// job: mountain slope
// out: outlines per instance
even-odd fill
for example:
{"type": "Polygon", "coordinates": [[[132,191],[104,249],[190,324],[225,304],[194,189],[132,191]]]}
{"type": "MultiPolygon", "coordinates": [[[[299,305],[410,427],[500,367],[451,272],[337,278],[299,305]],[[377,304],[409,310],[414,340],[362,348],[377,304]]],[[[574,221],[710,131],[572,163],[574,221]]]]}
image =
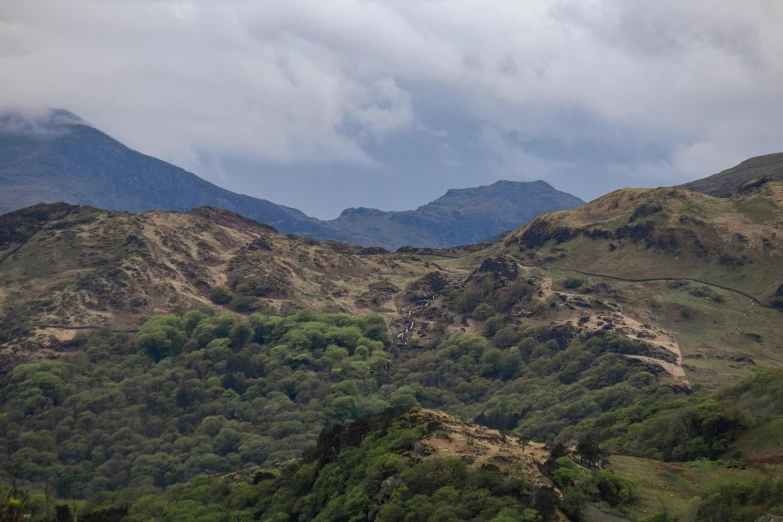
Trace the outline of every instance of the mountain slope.
{"type": "Polygon", "coordinates": [[[773,301],[783,277],[783,251],[780,234],[783,229],[783,182],[769,182],[748,189],[728,198],[718,198],[678,189],[623,189],[599,198],[576,210],[544,214],[503,239],[506,250],[518,252],[534,262],[629,278],[673,277],[699,279],[718,285],[741,289],[767,303],[773,301]]]}
{"type": "Polygon", "coordinates": [[[300,211],[260,199],[234,193],[212,184],[180,168],[132,150],[65,111],[54,111],[42,120],[33,121],[16,114],[0,115],[0,184],[4,189],[0,197],[0,214],[39,203],[65,202],[91,205],[106,209],[142,212],[153,209],[186,211],[201,206],[208,205],[224,209],[272,226],[281,231],[313,238],[394,249],[407,245],[422,247],[447,247],[484,240],[517,227],[542,212],[571,208],[584,203],[576,197],[555,190],[544,182],[526,183],[502,182],[486,187],[450,191],[443,197],[414,211],[391,212],[363,209],[348,209],[336,220],[323,221],[307,216],[300,211]]]}
{"type": "Polygon", "coordinates": [[[678,188],[704,193],[715,196],[734,192],[746,184],[766,176],[783,182],[783,153],[776,153],[748,159],[736,166],[711,176],[681,185],[678,188]]]}
{"type": "Polygon", "coordinates": [[[83,123],[75,116],[65,111],[53,111],[46,120],[32,128],[23,118],[12,114],[3,116],[0,137],[0,183],[4,188],[0,202],[0,214],[38,203],[66,202],[91,205],[102,208],[138,212],[154,209],[183,211],[210,204],[290,232],[305,235],[327,234],[328,227],[296,210],[267,201],[233,193],[210,183],[178,167],[132,150],[98,130],[83,123]]]}
{"type": "Polygon", "coordinates": [[[653,341],[676,352],[686,379],[716,388],[753,370],[756,365],[779,366],[782,362],[778,348],[783,334],[783,183],[773,181],[753,185],[726,199],[673,188],[618,190],[574,210],[542,215],[475,256],[493,252],[516,259],[519,263],[544,270],[551,280],[550,301],[552,320],[565,325],[570,321],[585,329],[609,328],[614,331],[637,327],[636,337],[650,337],[639,325],[658,325],[665,333],[653,341]]]}
{"type": "Polygon", "coordinates": [[[39,338],[26,344],[39,347],[47,345],[46,338],[64,339],[73,336],[80,328],[105,326],[117,329],[134,329],[152,313],[163,313],[184,307],[211,306],[210,289],[229,286],[227,309],[242,312],[261,310],[290,310],[302,306],[321,311],[356,313],[386,308],[387,313],[395,312],[392,298],[413,279],[435,269],[433,264],[410,254],[390,254],[334,242],[323,242],[279,233],[272,228],[221,209],[202,207],[185,213],[152,211],[140,214],[99,210],[93,207],[59,204],[39,205],[0,216],[0,328],[11,338],[39,338]]]}
{"type": "Polygon", "coordinates": [[[136,329],[151,315],[205,306],[240,313],[262,312],[287,313],[298,308],[355,314],[373,311],[385,318],[399,349],[428,345],[461,331],[492,336],[502,330],[498,343],[516,342],[530,325],[545,328],[564,343],[612,334],[630,340],[632,347],[623,347],[622,356],[645,364],[678,387],[699,383],[714,389],[748,374],[756,365],[775,366],[783,363],[776,347],[783,335],[779,309],[782,304],[780,217],[783,184],[771,182],[730,198],[717,198],[675,189],[617,191],[578,209],[547,214],[494,242],[468,248],[406,250],[396,253],[296,237],[220,209],[204,207],[183,213],[154,211],[134,214],[61,204],[36,206],[0,216],[0,326],[9,349],[50,355],[86,328],[136,329]]]}

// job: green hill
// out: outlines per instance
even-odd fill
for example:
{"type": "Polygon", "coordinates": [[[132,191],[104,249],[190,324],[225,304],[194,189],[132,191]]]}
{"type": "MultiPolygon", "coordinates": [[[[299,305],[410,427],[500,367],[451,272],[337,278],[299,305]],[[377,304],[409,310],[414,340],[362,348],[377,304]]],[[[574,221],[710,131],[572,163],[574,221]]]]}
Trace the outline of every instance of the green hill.
{"type": "Polygon", "coordinates": [[[736,166],[711,176],[684,184],[677,187],[684,189],[716,196],[733,193],[745,185],[764,177],[768,177],[783,182],[783,153],[776,153],[748,159],[736,166]]]}

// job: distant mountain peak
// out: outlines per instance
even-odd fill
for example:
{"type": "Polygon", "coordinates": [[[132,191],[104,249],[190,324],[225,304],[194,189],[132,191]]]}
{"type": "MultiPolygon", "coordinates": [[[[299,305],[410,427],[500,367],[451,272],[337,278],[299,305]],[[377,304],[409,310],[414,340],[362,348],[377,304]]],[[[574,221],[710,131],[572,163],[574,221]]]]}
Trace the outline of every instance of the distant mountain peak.
{"type": "Polygon", "coordinates": [[[526,190],[535,187],[542,189],[556,191],[550,184],[542,180],[532,181],[499,180],[490,184],[473,187],[460,188],[447,190],[444,196],[453,196],[468,192],[492,190],[500,189],[507,190],[526,190]]]}
{"type": "Polygon", "coordinates": [[[343,218],[356,217],[369,216],[376,215],[380,215],[385,213],[385,211],[380,210],[372,208],[362,207],[351,207],[342,211],[340,215],[337,219],[343,218]]]}

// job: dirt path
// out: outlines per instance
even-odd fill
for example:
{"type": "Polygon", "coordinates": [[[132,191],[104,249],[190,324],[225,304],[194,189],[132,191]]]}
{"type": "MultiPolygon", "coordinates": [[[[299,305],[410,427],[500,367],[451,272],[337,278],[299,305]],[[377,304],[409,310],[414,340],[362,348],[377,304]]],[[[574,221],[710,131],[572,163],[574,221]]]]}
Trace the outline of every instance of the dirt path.
{"type": "MultiPolygon", "coordinates": [[[[34,327],[40,329],[50,329],[70,331],[84,331],[95,330],[100,329],[105,327],[101,326],[69,326],[46,324],[33,324],[34,327]]],[[[140,330],[136,329],[108,329],[108,331],[115,333],[136,333],[140,330]]]]}

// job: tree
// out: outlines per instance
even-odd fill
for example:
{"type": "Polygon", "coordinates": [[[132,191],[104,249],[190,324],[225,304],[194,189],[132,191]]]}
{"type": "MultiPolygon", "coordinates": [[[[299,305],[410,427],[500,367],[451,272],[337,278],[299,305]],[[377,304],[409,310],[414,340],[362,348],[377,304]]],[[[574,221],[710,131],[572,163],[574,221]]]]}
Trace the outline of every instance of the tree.
{"type": "Polygon", "coordinates": [[[544,522],[551,520],[556,514],[560,499],[556,491],[552,487],[537,488],[534,498],[534,507],[541,515],[544,522]]]}
{"type": "Polygon", "coordinates": [[[331,403],[332,415],[341,422],[355,418],[358,411],[358,405],[356,399],[351,396],[341,396],[334,399],[331,403]]]}
{"type": "Polygon", "coordinates": [[[579,441],[576,447],[576,454],[579,455],[581,464],[590,467],[600,464],[601,456],[601,451],[597,444],[593,440],[589,434],[579,441]]]}
{"type": "Polygon", "coordinates": [[[520,339],[515,327],[511,326],[508,326],[503,328],[499,329],[495,335],[495,343],[497,347],[504,348],[509,348],[517,343],[520,339]]]}
{"type": "Polygon", "coordinates": [[[366,437],[370,433],[372,426],[369,420],[363,419],[358,419],[350,425],[344,437],[346,444],[353,446],[358,446],[366,437]]]}
{"type": "Polygon", "coordinates": [[[416,398],[414,390],[408,386],[404,386],[395,391],[391,396],[391,405],[398,410],[402,410],[419,407],[420,405],[416,398]]]}
{"type": "Polygon", "coordinates": [[[184,333],[182,321],[176,316],[170,315],[154,317],[144,325],[136,336],[135,343],[138,350],[152,358],[156,363],[171,355],[175,355],[180,352],[187,339],[184,333]]]}
{"type": "Polygon", "coordinates": [[[243,321],[232,328],[229,337],[232,342],[232,348],[235,352],[239,352],[241,350],[251,342],[255,334],[255,330],[251,326],[248,321],[243,321]]]}
{"type": "Polygon", "coordinates": [[[493,316],[486,320],[485,323],[484,333],[487,337],[491,337],[495,335],[501,323],[499,318],[497,316],[493,316]]]}
{"type": "Polygon", "coordinates": [[[550,455],[548,459],[544,464],[545,468],[550,475],[554,473],[559,467],[558,459],[568,456],[569,452],[563,443],[558,442],[552,447],[550,451],[550,455]]]}

